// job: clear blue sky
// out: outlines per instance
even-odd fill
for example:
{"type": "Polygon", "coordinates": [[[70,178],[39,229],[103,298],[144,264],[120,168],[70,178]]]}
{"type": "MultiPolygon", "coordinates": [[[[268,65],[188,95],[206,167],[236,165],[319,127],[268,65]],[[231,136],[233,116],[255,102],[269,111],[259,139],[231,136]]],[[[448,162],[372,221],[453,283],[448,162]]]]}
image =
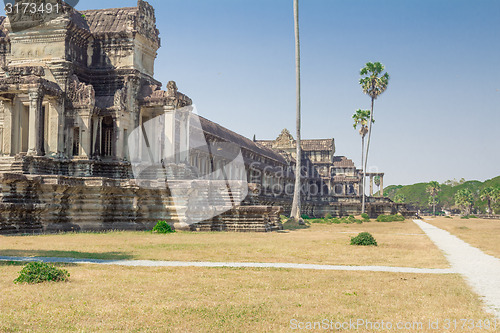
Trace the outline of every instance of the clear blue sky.
{"type": "MultiPolygon", "coordinates": [[[[303,138],[336,138],[337,154],[349,156],[359,166],[360,154],[360,136],[352,127],[351,115],[357,108],[369,108],[370,99],[362,93],[358,83],[360,68],[368,61],[381,61],[392,76],[388,89],[376,102],[374,130],[369,165],[386,174],[385,184],[406,184],[424,181],[460,178],[483,180],[500,175],[500,0],[301,0],[300,8],[303,90],[303,138]]],[[[156,77],[162,81],[175,80],[180,90],[193,98],[200,114],[249,138],[274,139],[284,127],[294,131],[295,104],[293,13],[292,0],[157,0],[149,2],[155,6],[162,42],[156,65],[156,77]]],[[[89,0],[79,2],[77,9],[135,6],[136,0],[89,0]]]]}

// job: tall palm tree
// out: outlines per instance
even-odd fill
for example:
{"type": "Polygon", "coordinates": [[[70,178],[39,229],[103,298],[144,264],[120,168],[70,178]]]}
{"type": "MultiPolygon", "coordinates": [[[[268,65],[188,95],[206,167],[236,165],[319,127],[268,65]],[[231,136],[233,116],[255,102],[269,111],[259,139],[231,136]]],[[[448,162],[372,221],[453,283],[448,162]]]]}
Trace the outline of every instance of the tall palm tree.
{"type": "Polygon", "coordinates": [[[296,145],[296,163],[295,182],[295,186],[291,213],[291,217],[298,221],[300,220],[300,212],[301,172],[301,131],[300,133],[301,125],[301,99],[300,54],[299,22],[299,0],[294,0],[293,4],[294,10],[294,19],[295,41],[296,69],[296,128],[297,132],[296,145]]]}
{"type": "Polygon", "coordinates": [[[491,203],[496,201],[497,196],[496,189],[492,187],[487,187],[482,190],[480,195],[480,199],[487,202],[488,209],[488,213],[491,215],[492,214],[491,203]]]}
{"type": "Polygon", "coordinates": [[[362,141],[361,154],[361,171],[363,178],[364,176],[364,151],[365,137],[368,132],[368,127],[367,127],[369,119],[370,119],[370,110],[364,110],[358,109],[353,115],[352,117],[354,121],[354,122],[353,126],[355,130],[358,126],[361,126],[359,130],[359,135],[360,133],[362,141]]]}
{"type": "Polygon", "coordinates": [[[470,190],[466,188],[467,189],[462,189],[457,191],[455,195],[455,204],[461,208],[462,208],[462,212],[466,215],[470,214],[474,200],[473,194],[470,190]]]}
{"type": "MultiPolygon", "coordinates": [[[[360,74],[362,77],[359,82],[364,93],[368,95],[371,99],[371,107],[370,120],[368,126],[368,137],[363,170],[366,170],[371,137],[374,112],[374,102],[387,88],[389,81],[389,73],[383,73],[385,67],[379,62],[373,63],[369,62],[361,69],[360,74]]],[[[362,213],[365,213],[365,192],[366,177],[363,177],[362,213]]]]}
{"type": "Polygon", "coordinates": [[[436,181],[431,181],[428,185],[426,189],[426,192],[429,193],[432,199],[431,199],[433,210],[433,215],[435,216],[436,201],[436,197],[437,195],[441,190],[441,185],[436,181]]]}

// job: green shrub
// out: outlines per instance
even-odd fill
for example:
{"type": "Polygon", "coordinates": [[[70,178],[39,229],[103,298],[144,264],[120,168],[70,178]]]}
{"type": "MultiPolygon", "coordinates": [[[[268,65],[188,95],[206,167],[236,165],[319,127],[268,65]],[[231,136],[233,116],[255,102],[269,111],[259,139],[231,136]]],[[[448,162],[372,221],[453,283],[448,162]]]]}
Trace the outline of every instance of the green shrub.
{"type": "Polygon", "coordinates": [[[461,216],[461,219],[469,219],[469,216],[461,216]]]}
{"type": "Polygon", "coordinates": [[[474,215],[469,215],[469,218],[478,218],[474,215]]]}
{"type": "Polygon", "coordinates": [[[367,232],[363,232],[358,235],[359,236],[353,237],[351,237],[351,245],[370,246],[378,246],[377,242],[371,234],[367,232]]]}
{"type": "Polygon", "coordinates": [[[337,224],[341,224],[342,223],[341,219],[337,218],[333,218],[332,220],[331,218],[331,223],[337,224]]]}
{"type": "Polygon", "coordinates": [[[19,276],[14,282],[17,283],[28,283],[33,284],[47,282],[53,281],[51,282],[67,281],[70,275],[68,271],[63,269],[60,269],[52,265],[40,262],[30,262],[20,271],[19,276]]]}
{"type": "Polygon", "coordinates": [[[331,219],[334,217],[329,213],[328,212],[325,216],[325,219],[331,219]]]}
{"type": "Polygon", "coordinates": [[[450,216],[445,216],[445,218],[452,219],[452,217],[450,216]]]}
{"type": "Polygon", "coordinates": [[[362,215],[361,213],[361,217],[365,220],[369,220],[370,218],[368,214],[367,213],[363,213],[362,215]]]}
{"type": "Polygon", "coordinates": [[[403,216],[399,215],[379,215],[376,220],[379,222],[392,222],[401,221],[405,221],[405,219],[403,216]]]}
{"type": "Polygon", "coordinates": [[[169,224],[165,221],[159,221],[155,226],[153,229],[154,234],[155,233],[164,234],[173,233],[175,232],[169,224]]]}
{"type": "Polygon", "coordinates": [[[302,213],[301,218],[305,220],[306,219],[310,219],[310,217],[308,215],[304,214],[303,215],[302,213]]]}

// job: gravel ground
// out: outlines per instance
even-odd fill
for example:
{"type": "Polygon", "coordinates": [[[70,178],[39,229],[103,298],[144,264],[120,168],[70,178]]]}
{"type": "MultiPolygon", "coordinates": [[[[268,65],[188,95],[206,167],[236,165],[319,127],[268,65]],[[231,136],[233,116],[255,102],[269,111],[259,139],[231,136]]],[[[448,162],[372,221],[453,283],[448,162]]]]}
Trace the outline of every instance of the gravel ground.
{"type": "Polygon", "coordinates": [[[249,263],[243,262],[239,263],[233,262],[191,262],[169,261],[133,260],[109,260],[87,259],[61,258],[37,257],[0,257],[0,261],[19,261],[23,262],[40,261],[50,263],[94,264],[145,267],[219,267],[242,268],[274,268],[297,269],[322,270],[349,271],[391,272],[402,273],[433,274],[451,274],[456,272],[451,269],[431,269],[400,267],[376,266],[351,266],[329,265],[302,264],[284,263],[249,263]]]}
{"type": "Polygon", "coordinates": [[[452,267],[453,270],[462,275],[473,289],[477,293],[482,297],[490,312],[494,313],[499,320],[500,318],[500,259],[494,257],[486,254],[474,247],[445,231],[434,226],[419,220],[413,220],[445,254],[452,267]]]}

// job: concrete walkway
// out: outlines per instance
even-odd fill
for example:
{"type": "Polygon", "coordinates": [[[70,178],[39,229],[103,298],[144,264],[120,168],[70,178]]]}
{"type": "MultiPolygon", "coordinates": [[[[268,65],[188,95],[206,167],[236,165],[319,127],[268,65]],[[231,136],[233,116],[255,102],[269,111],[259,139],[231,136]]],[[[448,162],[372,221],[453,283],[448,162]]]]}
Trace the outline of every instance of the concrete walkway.
{"type": "Polygon", "coordinates": [[[359,271],[382,272],[410,273],[425,274],[452,274],[457,272],[451,269],[429,269],[405,267],[371,266],[353,266],[331,265],[302,264],[284,263],[267,263],[225,262],[191,262],[169,261],[133,260],[110,260],[88,259],[62,258],[38,257],[0,257],[0,261],[30,262],[35,261],[40,261],[50,263],[90,264],[112,265],[142,267],[212,267],[247,268],[274,268],[295,269],[318,270],[343,271],[359,271]]]}
{"type": "Polygon", "coordinates": [[[413,220],[444,253],[451,265],[453,270],[465,277],[466,280],[469,284],[484,300],[489,309],[500,319],[500,259],[494,257],[486,254],[474,247],[447,232],[432,225],[419,220],[413,220]]]}

